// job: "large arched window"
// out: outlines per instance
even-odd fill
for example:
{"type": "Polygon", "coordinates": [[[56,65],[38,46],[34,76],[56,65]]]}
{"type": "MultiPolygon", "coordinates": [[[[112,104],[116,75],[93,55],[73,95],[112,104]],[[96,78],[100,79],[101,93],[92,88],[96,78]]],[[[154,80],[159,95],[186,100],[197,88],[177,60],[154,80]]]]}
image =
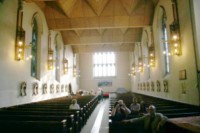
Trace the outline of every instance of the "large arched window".
{"type": "Polygon", "coordinates": [[[59,81],[59,69],[60,71],[59,62],[59,49],[57,44],[55,47],[55,72],[56,80],[59,81]]]}
{"type": "Polygon", "coordinates": [[[164,74],[166,75],[170,73],[170,60],[169,55],[170,57],[169,45],[167,35],[167,30],[166,19],[167,21],[166,13],[164,7],[161,7],[162,12],[161,21],[161,27],[160,25],[161,29],[162,33],[161,32],[162,37],[162,41],[161,45],[162,45],[161,47],[163,52],[164,64],[164,74]]]}
{"type": "Polygon", "coordinates": [[[31,53],[32,57],[31,62],[31,76],[35,77],[36,79],[37,75],[37,63],[38,65],[37,60],[37,49],[38,35],[38,27],[37,22],[35,17],[33,20],[32,36],[32,46],[31,53]]]}
{"type": "Polygon", "coordinates": [[[145,64],[143,65],[146,66],[146,72],[147,78],[146,76],[147,80],[150,79],[150,67],[149,63],[150,65],[149,58],[149,36],[147,30],[144,30],[145,35],[144,48],[145,63],[144,61],[145,64]]]}
{"type": "Polygon", "coordinates": [[[55,78],[59,83],[60,81],[60,46],[59,37],[57,34],[55,37],[55,78]]]}

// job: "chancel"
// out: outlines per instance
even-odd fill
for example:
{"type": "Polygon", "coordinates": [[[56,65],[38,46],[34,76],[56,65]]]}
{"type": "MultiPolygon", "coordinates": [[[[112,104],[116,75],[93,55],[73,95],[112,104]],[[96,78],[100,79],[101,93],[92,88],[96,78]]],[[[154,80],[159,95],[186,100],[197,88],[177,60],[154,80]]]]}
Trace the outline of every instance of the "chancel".
{"type": "Polygon", "coordinates": [[[13,132],[28,133],[120,133],[144,133],[148,132],[171,133],[193,133],[200,132],[200,37],[200,18],[199,14],[200,10],[200,0],[0,0],[0,86],[0,132],[13,133],[13,132]],[[122,114],[120,109],[130,109],[133,104],[132,99],[135,99],[134,104],[140,107],[138,113],[122,114]],[[154,122],[150,122],[150,117],[146,117],[152,112],[147,107],[155,107],[156,115],[156,119],[163,120],[161,123],[154,122]],[[76,100],[80,106],[80,109],[69,109],[72,99],[76,100]],[[111,114],[115,106],[116,117],[121,117],[119,122],[111,114]],[[133,121],[127,123],[127,119],[133,119],[133,121]]]}

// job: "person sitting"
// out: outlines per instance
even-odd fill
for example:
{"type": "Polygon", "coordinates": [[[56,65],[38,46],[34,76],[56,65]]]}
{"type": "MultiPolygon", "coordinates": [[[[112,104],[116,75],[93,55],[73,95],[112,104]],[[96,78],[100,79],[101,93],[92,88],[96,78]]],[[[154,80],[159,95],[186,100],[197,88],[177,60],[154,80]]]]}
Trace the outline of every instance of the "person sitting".
{"type": "Polygon", "coordinates": [[[140,96],[137,100],[137,101],[140,105],[140,112],[145,113],[147,113],[146,110],[147,112],[146,108],[146,104],[140,96]]]}
{"type": "Polygon", "coordinates": [[[127,115],[129,115],[131,112],[126,106],[123,101],[124,100],[120,100],[116,102],[115,103],[111,113],[112,119],[114,121],[121,121],[125,119],[126,119],[127,115]]]}
{"type": "Polygon", "coordinates": [[[145,115],[139,118],[133,118],[128,120],[124,120],[121,122],[125,123],[129,123],[134,124],[142,123],[143,127],[145,133],[158,133],[158,132],[160,133],[161,130],[160,130],[162,126],[163,126],[167,119],[168,118],[160,113],[156,113],[156,109],[154,105],[150,105],[148,108],[148,114],[145,115]]]}
{"type": "Polygon", "coordinates": [[[69,109],[73,109],[71,110],[75,109],[73,110],[79,109],[80,109],[80,108],[79,104],[78,104],[76,99],[73,99],[71,105],[70,103],[69,109]]]}
{"type": "Polygon", "coordinates": [[[133,98],[133,102],[130,106],[131,114],[136,115],[138,115],[140,111],[140,105],[137,100],[137,98],[133,98]]]}

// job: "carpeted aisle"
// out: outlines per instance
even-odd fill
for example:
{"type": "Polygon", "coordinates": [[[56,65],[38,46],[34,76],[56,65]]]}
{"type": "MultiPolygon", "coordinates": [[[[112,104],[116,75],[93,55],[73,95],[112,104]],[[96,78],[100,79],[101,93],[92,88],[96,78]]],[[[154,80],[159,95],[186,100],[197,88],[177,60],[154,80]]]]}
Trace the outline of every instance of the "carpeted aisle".
{"type": "Polygon", "coordinates": [[[108,125],[109,127],[108,118],[109,120],[108,115],[109,103],[109,99],[104,99],[104,101],[101,101],[97,106],[91,115],[86,124],[81,131],[81,133],[107,133],[109,132],[108,125]]]}

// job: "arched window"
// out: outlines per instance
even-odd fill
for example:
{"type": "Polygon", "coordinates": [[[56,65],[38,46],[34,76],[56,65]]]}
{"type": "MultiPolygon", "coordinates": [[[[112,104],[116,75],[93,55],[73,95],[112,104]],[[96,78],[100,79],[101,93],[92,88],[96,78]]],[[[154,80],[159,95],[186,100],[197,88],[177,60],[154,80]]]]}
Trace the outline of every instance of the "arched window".
{"type": "Polygon", "coordinates": [[[170,57],[169,59],[170,54],[168,41],[167,34],[167,30],[166,19],[167,21],[166,13],[164,7],[161,7],[162,11],[161,22],[161,28],[162,34],[161,32],[162,37],[162,41],[161,45],[162,45],[161,47],[163,52],[164,62],[164,74],[166,75],[170,73],[170,57]]]}
{"type": "Polygon", "coordinates": [[[38,65],[37,60],[37,49],[38,35],[38,27],[37,22],[35,17],[33,20],[32,36],[32,46],[31,53],[32,57],[31,62],[31,76],[35,77],[36,79],[37,75],[37,63],[38,65]]]}
{"type": "Polygon", "coordinates": [[[59,83],[60,81],[60,47],[58,35],[56,35],[55,40],[55,78],[59,83]]]}
{"type": "Polygon", "coordinates": [[[56,80],[59,81],[59,69],[60,71],[59,64],[59,54],[58,45],[56,45],[55,48],[55,69],[56,67],[55,72],[56,80]]]}
{"type": "Polygon", "coordinates": [[[145,35],[144,48],[144,52],[145,56],[144,54],[145,58],[145,63],[144,61],[145,65],[143,66],[146,66],[146,72],[147,78],[146,76],[147,80],[150,79],[150,67],[149,63],[150,65],[149,56],[149,38],[147,30],[145,30],[145,35]]]}

